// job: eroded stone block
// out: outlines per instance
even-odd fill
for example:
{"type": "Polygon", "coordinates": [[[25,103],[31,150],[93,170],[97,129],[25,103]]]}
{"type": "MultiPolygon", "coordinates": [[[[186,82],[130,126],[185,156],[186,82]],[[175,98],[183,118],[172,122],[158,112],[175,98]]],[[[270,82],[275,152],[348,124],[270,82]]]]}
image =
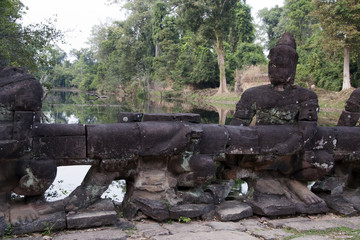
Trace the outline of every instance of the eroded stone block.
{"type": "Polygon", "coordinates": [[[221,221],[237,221],[244,218],[249,217],[253,215],[253,211],[250,205],[248,204],[236,201],[225,201],[221,203],[216,207],[216,217],[221,221]]]}
{"type": "Polygon", "coordinates": [[[33,137],[33,151],[35,156],[40,158],[61,159],[82,159],[86,158],[86,136],[57,136],[55,137],[33,137]]]}
{"type": "Polygon", "coordinates": [[[47,215],[43,215],[38,219],[31,222],[27,222],[19,225],[13,226],[13,234],[19,234],[31,232],[42,232],[46,230],[47,229],[51,229],[51,231],[61,230],[66,228],[65,213],[66,212],[57,212],[47,215]]]}
{"type": "Polygon", "coordinates": [[[214,205],[212,204],[184,204],[170,208],[170,218],[176,220],[178,220],[181,216],[183,217],[190,218],[194,218],[199,217],[205,214],[214,209],[214,205]]]}
{"type": "Polygon", "coordinates": [[[133,201],[145,215],[146,215],[157,221],[161,221],[165,220],[169,218],[169,208],[167,204],[163,201],[159,201],[147,199],[136,198],[133,201]]]}
{"type": "Polygon", "coordinates": [[[97,211],[95,212],[79,212],[75,214],[70,215],[66,217],[67,227],[67,228],[72,229],[76,229],[87,228],[103,226],[110,225],[114,225],[116,222],[118,217],[116,212],[114,211],[97,211]]]}
{"type": "Polygon", "coordinates": [[[138,126],[135,124],[130,124],[120,123],[118,124],[108,124],[88,125],[86,126],[87,132],[87,155],[89,158],[102,159],[124,159],[131,158],[135,155],[138,155],[142,145],[139,144],[140,136],[138,126]]]}

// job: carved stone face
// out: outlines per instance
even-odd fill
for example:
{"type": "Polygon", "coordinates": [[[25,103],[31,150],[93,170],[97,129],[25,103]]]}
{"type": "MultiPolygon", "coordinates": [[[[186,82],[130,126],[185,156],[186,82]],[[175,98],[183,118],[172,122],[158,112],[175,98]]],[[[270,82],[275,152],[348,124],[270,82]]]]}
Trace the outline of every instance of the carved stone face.
{"type": "Polygon", "coordinates": [[[296,47],[295,42],[293,38],[289,33],[285,33],[276,46],[270,50],[270,61],[268,67],[268,72],[271,83],[275,86],[282,84],[293,84],[295,79],[296,67],[298,60],[298,55],[295,49],[296,47]]]}

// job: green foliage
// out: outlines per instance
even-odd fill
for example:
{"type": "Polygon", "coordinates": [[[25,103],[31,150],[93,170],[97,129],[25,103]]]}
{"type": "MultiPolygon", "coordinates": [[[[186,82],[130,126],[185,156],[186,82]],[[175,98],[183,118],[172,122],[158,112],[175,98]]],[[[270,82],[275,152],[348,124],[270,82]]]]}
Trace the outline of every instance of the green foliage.
{"type": "Polygon", "coordinates": [[[269,9],[265,8],[259,11],[258,15],[262,22],[262,25],[260,26],[260,30],[266,34],[267,38],[265,46],[269,50],[275,46],[278,40],[285,31],[284,21],[285,22],[286,22],[284,16],[284,9],[282,8],[277,5],[273,8],[269,9]]]}
{"type": "Polygon", "coordinates": [[[253,23],[252,22],[253,19],[251,15],[251,8],[247,5],[240,1],[238,2],[237,2],[236,6],[233,11],[234,17],[233,22],[230,26],[229,35],[226,40],[227,42],[230,46],[230,50],[231,52],[235,52],[238,44],[241,43],[253,43],[255,39],[255,28],[253,23]]]}
{"type": "Polygon", "coordinates": [[[329,90],[333,90],[337,91],[341,90],[342,84],[342,66],[341,59],[334,60],[328,61],[328,58],[325,53],[318,48],[310,49],[304,49],[300,48],[298,51],[300,56],[299,59],[299,63],[297,67],[296,79],[296,83],[304,87],[309,87],[313,84],[319,87],[329,90]]]}
{"type": "Polygon", "coordinates": [[[328,1],[314,0],[313,3],[315,9],[312,14],[318,19],[323,30],[322,32],[326,40],[324,43],[325,45],[329,46],[329,49],[334,49],[334,46],[339,45],[343,48],[343,46],[351,46],[356,53],[359,54],[360,42],[360,4],[358,0],[348,0],[328,1]]]}
{"type": "Polygon", "coordinates": [[[360,2],[351,0],[329,1],[314,0],[316,1],[304,0],[297,1],[293,0],[286,0],[283,8],[262,9],[259,13],[262,23],[261,30],[266,31],[269,42],[266,44],[268,49],[272,48],[280,37],[285,31],[290,31],[295,37],[297,44],[297,51],[299,55],[299,62],[297,68],[296,83],[308,88],[313,84],[326,89],[339,91],[342,87],[343,69],[343,51],[346,44],[351,45],[352,57],[350,61],[350,75],[353,86],[358,86],[359,82],[358,65],[359,42],[360,2]]]}
{"type": "Polygon", "coordinates": [[[225,42],[228,39],[230,46],[234,49],[240,41],[254,41],[254,28],[251,22],[250,8],[242,1],[235,0],[227,1],[220,0],[212,1],[208,0],[204,1],[200,0],[196,1],[178,0],[178,13],[186,30],[202,36],[202,39],[207,40],[213,47],[217,55],[220,83],[220,91],[227,91],[226,85],[225,46],[224,48],[225,42]]]}
{"type": "Polygon", "coordinates": [[[307,39],[311,36],[312,32],[311,26],[312,20],[310,14],[313,9],[313,5],[311,4],[312,0],[285,0],[285,4],[284,6],[286,18],[287,20],[288,18],[286,30],[292,33],[297,42],[298,46],[304,44],[307,39]]]}
{"type": "Polygon", "coordinates": [[[91,49],[82,49],[71,53],[77,59],[71,63],[63,58],[64,54],[60,51],[55,51],[53,55],[57,57],[57,66],[46,71],[47,81],[58,87],[76,87],[84,90],[113,91],[120,88],[127,93],[133,93],[139,97],[146,96],[151,85],[160,85],[164,86],[171,83],[175,89],[181,89],[189,85],[195,88],[215,87],[219,86],[219,74],[225,79],[225,67],[227,76],[232,79],[232,74],[237,68],[261,62],[265,59],[259,46],[254,45],[255,33],[250,8],[244,1],[234,0],[228,1],[218,0],[214,2],[207,0],[205,5],[200,1],[177,0],[173,1],[143,1],[137,0],[126,2],[123,6],[130,13],[126,20],[94,27],[92,32],[91,43],[91,49]],[[224,60],[232,62],[226,65],[224,60]]]}
{"type": "Polygon", "coordinates": [[[267,61],[263,53],[263,51],[262,47],[256,44],[252,43],[240,42],[242,43],[239,43],[235,52],[231,52],[229,49],[227,52],[227,70],[228,78],[233,79],[235,78],[234,74],[236,69],[240,70],[244,69],[249,66],[263,64],[265,64],[267,61]]]}
{"type": "Polygon", "coordinates": [[[56,223],[52,223],[48,222],[50,223],[44,223],[44,229],[42,233],[43,236],[50,236],[54,233],[52,231],[54,226],[55,226],[56,223]]]}
{"type": "Polygon", "coordinates": [[[268,50],[274,47],[281,36],[285,31],[290,31],[296,40],[298,45],[304,44],[307,39],[311,36],[312,32],[312,28],[313,20],[310,14],[313,9],[313,7],[310,0],[285,0],[285,5],[282,7],[275,6],[274,8],[270,9],[265,8],[259,11],[259,16],[263,24],[260,29],[261,31],[266,33],[268,40],[266,46],[268,50]]]}
{"type": "Polygon", "coordinates": [[[175,84],[179,86],[190,85],[190,84],[197,88],[216,87],[218,83],[218,70],[216,57],[211,50],[211,46],[204,44],[199,46],[199,42],[201,42],[201,38],[197,38],[193,33],[187,32],[185,36],[181,40],[179,44],[179,49],[180,53],[176,62],[174,68],[171,72],[171,77],[175,83],[175,84]]]}
{"type": "Polygon", "coordinates": [[[155,47],[155,57],[157,57],[160,50],[159,46],[160,38],[160,34],[162,31],[164,27],[164,25],[163,21],[167,13],[166,6],[164,2],[159,0],[154,3],[152,15],[152,35],[155,47]]]}
{"type": "Polygon", "coordinates": [[[163,81],[168,79],[172,79],[172,73],[175,69],[176,64],[180,50],[179,37],[178,29],[176,25],[176,18],[167,16],[163,20],[162,25],[162,29],[158,33],[158,44],[156,47],[158,52],[153,59],[152,70],[152,79],[157,80],[163,81]]]}
{"type": "Polygon", "coordinates": [[[14,230],[11,224],[9,222],[6,226],[6,228],[4,230],[4,235],[7,236],[11,236],[13,234],[14,230]]]}
{"type": "Polygon", "coordinates": [[[93,90],[97,88],[99,84],[98,77],[98,71],[99,63],[97,63],[94,56],[94,52],[88,49],[72,50],[71,54],[77,59],[70,63],[66,58],[66,54],[60,49],[54,49],[53,53],[56,59],[57,64],[52,68],[43,68],[43,74],[45,74],[45,77],[39,77],[48,84],[51,84],[55,87],[76,87],[83,90],[93,90]]]}
{"type": "Polygon", "coordinates": [[[126,21],[118,22],[114,22],[110,27],[98,28],[93,31],[93,36],[98,44],[96,55],[99,63],[98,70],[98,89],[103,90],[108,90],[112,91],[120,87],[124,88],[130,81],[141,79],[150,75],[152,64],[152,57],[154,53],[154,48],[152,36],[151,15],[151,5],[147,4],[142,4],[140,1],[128,2],[125,7],[133,12],[126,21]]]}
{"type": "Polygon", "coordinates": [[[24,6],[20,0],[2,0],[0,6],[0,66],[21,66],[33,71],[36,71],[45,66],[51,66],[55,64],[55,60],[51,54],[51,50],[54,46],[54,42],[62,37],[61,33],[54,28],[50,23],[45,24],[41,23],[27,26],[22,26],[19,22],[23,14],[25,13],[24,6]]]}
{"type": "Polygon", "coordinates": [[[91,86],[92,86],[96,87],[95,80],[97,77],[97,68],[98,64],[95,61],[94,57],[94,53],[88,49],[83,49],[79,50],[73,50],[71,54],[75,56],[77,58],[75,62],[72,64],[73,70],[74,79],[72,79],[71,84],[72,85],[77,87],[83,90],[91,90],[91,86]]]}
{"type": "Polygon", "coordinates": [[[352,60],[348,54],[344,54],[344,63],[343,88],[350,88],[350,81],[349,76],[352,72],[349,72],[351,63],[354,59],[358,59],[360,55],[360,2],[357,0],[349,0],[327,1],[314,0],[313,2],[314,10],[312,14],[318,19],[322,30],[323,41],[322,44],[324,49],[331,53],[338,54],[339,51],[343,51],[350,52],[351,50],[352,60]]]}
{"type": "Polygon", "coordinates": [[[186,223],[190,223],[191,222],[191,218],[187,217],[180,216],[178,220],[180,222],[186,223]]]}

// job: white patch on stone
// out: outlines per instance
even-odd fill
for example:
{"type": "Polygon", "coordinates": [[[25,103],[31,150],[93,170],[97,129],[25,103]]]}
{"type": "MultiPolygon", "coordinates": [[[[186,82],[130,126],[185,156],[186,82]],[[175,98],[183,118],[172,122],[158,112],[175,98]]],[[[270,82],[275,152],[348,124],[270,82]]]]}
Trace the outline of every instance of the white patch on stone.
{"type": "Polygon", "coordinates": [[[315,145],[316,146],[315,149],[323,149],[325,144],[327,144],[327,140],[326,142],[323,137],[322,139],[316,142],[315,145]]]}
{"type": "Polygon", "coordinates": [[[337,143],[337,139],[335,139],[332,141],[334,148],[336,148],[337,143]]]}

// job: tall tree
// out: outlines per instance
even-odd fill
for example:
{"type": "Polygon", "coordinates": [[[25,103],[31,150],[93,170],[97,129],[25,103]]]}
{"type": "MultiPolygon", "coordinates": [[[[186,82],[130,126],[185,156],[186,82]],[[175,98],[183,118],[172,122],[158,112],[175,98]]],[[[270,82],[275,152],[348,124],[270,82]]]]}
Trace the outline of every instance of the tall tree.
{"type": "Polygon", "coordinates": [[[285,0],[285,4],[284,7],[287,25],[286,26],[286,30],[292,33],[298,45],[303,45],[306,41],[311,35],[312,18],[310,14],[313,9],[313,5],[311,4],[312,0],[285,0]]]}
{"type": "MultiPolygon", "coordinates": [[[[97,59],[100,63],[98,67],[98,86],[103,90],[113,91],[120,87],[125,89],[127,85],[131,85],[148,86],[150,79],[153,59],[155,51],[152,30],[152,22],[153,0],[144,1],[136,0],[132,1],[128,0],[122,7],[128,11],[129,15],[126,20],[118,22],[113,22],[112,26],[107,26],[94,28],[92,44],[95,44],[96,54],[97,59]]],[[[123,3],[115,0],[114,3],[123,3]]]]}
{"type": "Polygon", "coordinates": [[[53,48],[56,40],[61,38],[61,33],[49,24],[38,24],[26,26],[23,26],[19,23],[24,13],[25,15],[24,6],[20,0],[1,0],[0,7],[0,66],[13,65],[22,66],[34,71],[38,70],[42,66],[53,65],[55,63],[50,52],[51,48],[53,48]]]}
{"type": "Polygon", "coordinates": [[[174,80],[172,74],[174,70],[179,57],[180,51],[180,44],[179,46],[180,38],[175,17],[171,16],[166,16],[163,20],[162,26],[161,30],[157,34],[157,46],[154,47],[160,49],[154,52],[159,53],[153,58],[152,73],[152,80],[156,81],[158,80],[162,81],[168,79],[174,80]]]}
{"type": "Polygon", "coordinates": [[[267,38],[266,48],[269,50],[275,46],[277,42],[285,31],[284,20],[284,10],[283,8],[276,5],[275,7],[270,9],[266,8],[262,9],[258,12],[258,16],[261,20],[262,24],[259,28],[266,34],[267,38]]]}
{"type": "Polygon", "coordinates": [[[226,42],[230,45],[232,53],[236,51],[238,43],[253,43],[255,39],[255,28],[253,23],[253,19],[251,15],[251,8],[247,5],[240,1],[239,1],[234,8],[234,17],[232,22],[230,26],[229,35],[226,39],[226,42]]]}
{"type": "Polygon", "coordinates": [[[253,23],[253,19],[251,15],[251,8],[247,5],[240,1],[238,1],[234,10],[234,19],[231,25],[230,36],[226,40],[226,67],[227,79],[234,79],[234,74],[236,71],[236,69],[241,70],[248,66],[253,65],[261,64],[266,62],[266,59],[263,53],[263,50],[261,46],[254,43],[255,37],[255,28],[253,23]]]}
{"type": "Polygon", "coordinates": [[[323,30],[324,40],[323,44],[330,49],[335,50],[343,47],[344,55],[343,81],[342,90],[347,89],[351,87],[350,76],[350,50],[355,54],[353,55],[359,56],[360,48],[360,4],[359,0],[342,0],[330,1],[314,0],[313,2],[315,9],[314,14],[319,20],[323,30]]]}
{"type": "Polygon", "coordinates": [[[156,58],[159,54],[160,48],[159,44],[160,38],[160,33],[163,28],[164,28],[164,24],[163,22],[165,17],[167,13],[166,8],[166,6],[163,1],[162,1],[159,0],[154,3],[152,17],[152,35],[155,47],[155,56],[156,58]]]}
{"type": "Polygon", "coordinates": [[[229,92],[226,83],[225,60],[225,55],[224,38],[228,35],[232,21],[234,18],[234,8],[239,0],[197,0],[193,1],[187,0],[179,0],[178,5],[179,15],[190,29],[204,35],[207,39],[212,40],[217,56],[220,75],[220,84],[218,94],[229,92]]]}
{"type": "Polygon", "coordinates": [[[201,88],[212,87],[214,88],[218,86],[218,78],[219,74],[216,54],[214,54],[213,50],[213,46],[207,41],[202,40],[202,36],[190,31],[186,31],[185,35],[180,39],[179,48],[179,52],[175,67],[172,72],[172,76],[175,81],[176,85],[183,86],[186,84],[194,86],[192,87],[201,88]]]}
{"type": "Polygon", "coordinates": [[[96,80],[97,76],[96,77],[98,62],[97,64],[94,58],[94,53],[90,50],[86,48],[85,48],[78,50],[73,49],[70,54],[76,57],[76,59],[72,65],[72,70],[74,75],[74,79],[72,79],[72,85],[74,85],[80,88],[80,89],[87,90],[93,89],[95,86],[94,81],[96,80]]]}

